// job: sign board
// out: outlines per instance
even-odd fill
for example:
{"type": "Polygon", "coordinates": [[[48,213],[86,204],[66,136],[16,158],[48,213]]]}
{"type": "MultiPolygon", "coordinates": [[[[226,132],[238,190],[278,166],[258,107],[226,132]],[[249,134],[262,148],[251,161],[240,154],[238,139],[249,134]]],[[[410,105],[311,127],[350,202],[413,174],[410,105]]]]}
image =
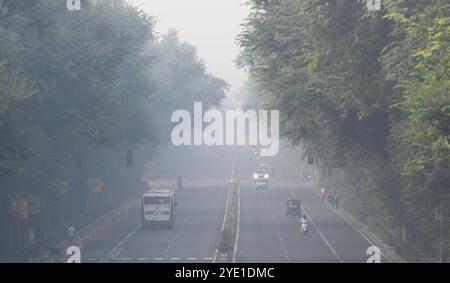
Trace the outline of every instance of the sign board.
{"type": "Polygon", "coordinates": [[[36,215],[40,213],[40,199],[38,196],[32,195],[28,197],[28,213],[32,215],[36,215]]]}
{"type": "Polygon", "coordinates": [[[15,215],[17,213],[18,205],[16,197],[12,197],[11,200],[10,205],[8,209],[8,210],[11,215],[15,215]]]}
{"type": "Polygon", "coordinates": [[[102,177],[97,177],[93,180],[91,180],[92,190],[93,193],[101,193],[102,191],[102,177]]]}
{"type": "Polygon", "coordinates": [[[28,217],[28,201],[24,199],[20,199],[20,201],[18,203],[18,212],[17,217],[20,219],[27,219],[28,217]]]}

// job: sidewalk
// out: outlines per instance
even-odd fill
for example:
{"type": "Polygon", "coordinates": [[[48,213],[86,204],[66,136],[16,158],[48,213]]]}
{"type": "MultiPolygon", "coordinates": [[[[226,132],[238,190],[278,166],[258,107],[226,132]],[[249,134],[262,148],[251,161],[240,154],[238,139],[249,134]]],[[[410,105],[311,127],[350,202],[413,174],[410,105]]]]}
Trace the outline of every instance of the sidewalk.
{"type": "MultiPolygon", "coordinates": [[[[364,223],[360,221],[348,212],[339,207],[339,209],[329,208],[335,211],[339,215],[366,239],[371,244],[380,248],[383,257],[384,257],[391,263],[407,263],[407,260],[401,256],[397,254],[394,247],[387,244],[378,237],[375,233],[371,232],[368,226],[364,223]]],[[[319,189],[320,189],[317,184],[311,189],[320,197],[319,189]]]]}
{"type": "MultiPolygon", "coordinates": [[[[94,241],[96,237],[102,233],[120,216],[128,212],[130,209],[139,207],[140,203],[140,198],[133,198],[127,200],[116,208],[102,216],[96,219],[92,222],[86,226],[76,232],[76,236],[71,244],[68,239],[61,242],[52,248],[57,249],[61,252],[61,257],[55,262],[65,262],[66,254],[65,254],[67,247],[75,245],[82,249],[89,245],[90,242],[94,241]]],[[[50,251],[46,251],[35,258],[31,262],[40,263],[50,263],[50,251]]]]}
{"type": "Polygon", "coordinates": [[[402,257],[395,252],[395,247],[389,245],[385,243],[367,227],[367,225],[361,222],[354,217],[349,213],[341,209],[334,209],[336,213],[337,213],[342,217],[359,232],[373,245],[378,247],[381,251],[383,256],[391,263],[407,263],[407,261],[402,257]]]}

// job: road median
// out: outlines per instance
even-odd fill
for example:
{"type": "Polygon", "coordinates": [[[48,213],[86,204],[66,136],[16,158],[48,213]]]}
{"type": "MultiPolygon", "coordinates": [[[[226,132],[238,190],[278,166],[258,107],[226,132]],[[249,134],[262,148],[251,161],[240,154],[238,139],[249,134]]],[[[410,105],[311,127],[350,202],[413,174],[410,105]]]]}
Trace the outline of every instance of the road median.
{"type": "Polygon", "coordinates": [[[237,166],[233,168],[230,180],[224,217],[222,226],[218,241],[217,247],[213,261],[215,263],[231,263],[235,262],[239,234],[240,202],[240,170],[237,166]]]}

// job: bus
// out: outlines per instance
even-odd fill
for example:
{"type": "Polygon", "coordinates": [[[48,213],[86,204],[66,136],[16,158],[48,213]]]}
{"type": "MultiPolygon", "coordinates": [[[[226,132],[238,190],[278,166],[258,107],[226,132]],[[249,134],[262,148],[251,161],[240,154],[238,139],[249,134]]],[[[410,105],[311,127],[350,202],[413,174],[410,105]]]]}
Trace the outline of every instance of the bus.
{"type": "Polygon", "coordinates": [[[141,213],[142,219],[141,224],[144,229],[149,227],[162,226],[173,228],[175,224],[176,216],[176,209],[177,203],[175,197],[175,190],[171,189],[151,189],[144,193],[142,197],[142,209],[141,213]]]}

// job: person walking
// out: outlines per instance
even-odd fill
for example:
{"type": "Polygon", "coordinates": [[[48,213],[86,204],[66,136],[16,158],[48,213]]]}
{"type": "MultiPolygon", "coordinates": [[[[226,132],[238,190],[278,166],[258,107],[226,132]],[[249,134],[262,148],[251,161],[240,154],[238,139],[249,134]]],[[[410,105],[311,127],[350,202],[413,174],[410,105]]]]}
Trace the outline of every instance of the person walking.
{"type": "Polygon", "coordinates": [[[335,204],[334,207],[336,210],[339,209],[339,206],[341,199],[340,195],[336,194],[335,196],[334,203],[335,204]]]}
{"type": "Polygon", "coordinates": [[[69,243],[73,243],[75,235],[76,229],[73,225],[70,225],[67,230],[68,235],[69,243]]]}
{"type": "Polygon", "coordinates": [[[328,203],[330,207],[333,207],[334,197],[333,193],[330,191],[328,194],[328,203]]]}

